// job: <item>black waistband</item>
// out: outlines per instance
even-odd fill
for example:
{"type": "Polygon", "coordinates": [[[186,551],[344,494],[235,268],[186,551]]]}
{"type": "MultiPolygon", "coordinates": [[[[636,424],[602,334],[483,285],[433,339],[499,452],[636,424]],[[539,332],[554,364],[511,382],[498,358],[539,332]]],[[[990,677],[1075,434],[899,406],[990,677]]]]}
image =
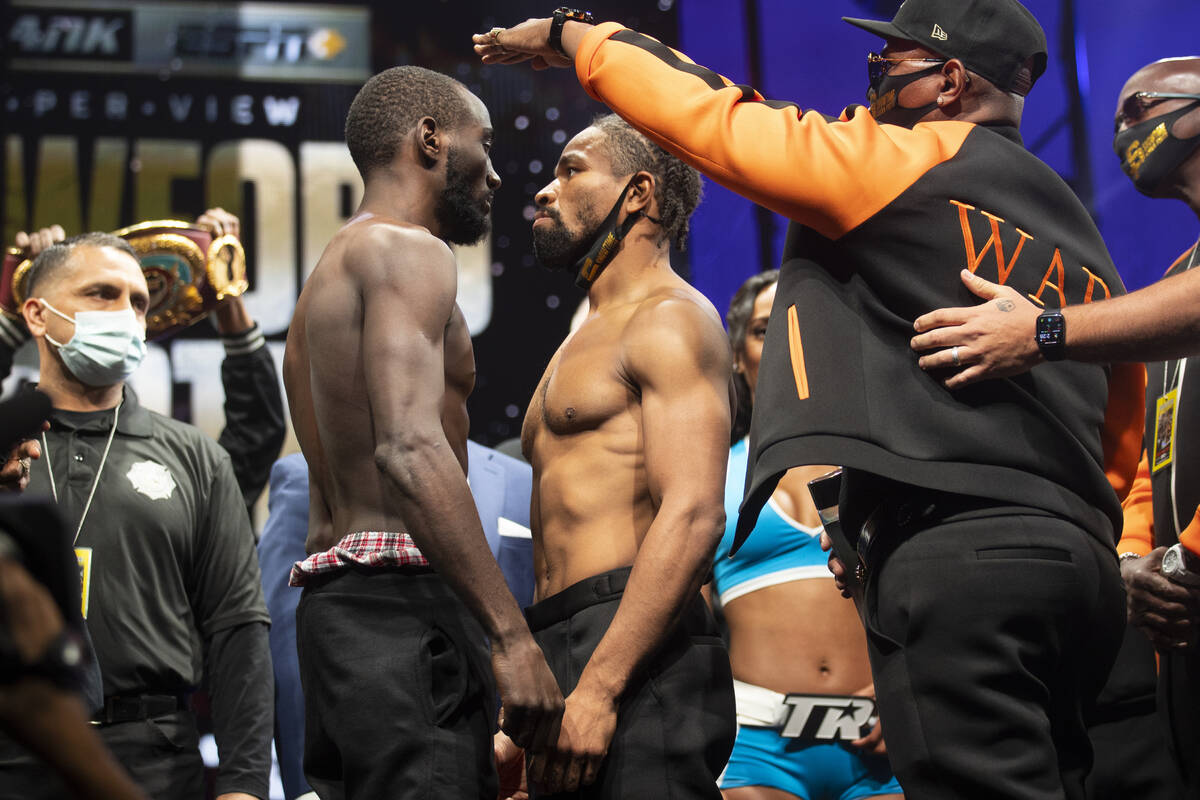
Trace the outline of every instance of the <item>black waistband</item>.
{"type": "Polygon", "coordinates": [[[623,567],[592,576],[576,583],[549,597],[526,608],[525,615],[531,631],[537,631],[555,623],[569,618],[583,609],[601,603],[619,599],[627,583],[632,567],[623,567]]]}
{"type": "Polygon", "coordinates": [[[840,520],[848,535],[855,538],[869,518],[877,526],[896,532],[911,533],[934,524],[954,522],[976,517],[1023,515],[1056,517],[1042,509],[989,498],[942,491],[908,484],[858,470],[844,470],[839,507],[840,520]]]}
{"type": "Polygon", "coordinates": [[[104,707],[95,715],[94,722],[100,724],[112,724],[146,719],[171,714],[188,708],[186,695],[142,695],[140,696],[110,696],[105,698],[104,707]]]}

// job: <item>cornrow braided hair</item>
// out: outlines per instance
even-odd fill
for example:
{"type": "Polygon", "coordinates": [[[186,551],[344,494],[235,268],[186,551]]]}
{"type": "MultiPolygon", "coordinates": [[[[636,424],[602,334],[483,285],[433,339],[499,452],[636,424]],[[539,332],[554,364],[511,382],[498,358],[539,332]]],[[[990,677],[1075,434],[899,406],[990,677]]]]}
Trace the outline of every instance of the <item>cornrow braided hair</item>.
{"type": "Polygon", "coordinates": [[[606,151],[612,161],[613,174],[630,175],[644,170],[654,176],[656,185],[655,195],[664,236],[679,250],[685,250],[690,218],[700,201],[703,190],[699,172],[667,152],[613,113],[594,118],[592,125],[606,135],[606,151]]]}

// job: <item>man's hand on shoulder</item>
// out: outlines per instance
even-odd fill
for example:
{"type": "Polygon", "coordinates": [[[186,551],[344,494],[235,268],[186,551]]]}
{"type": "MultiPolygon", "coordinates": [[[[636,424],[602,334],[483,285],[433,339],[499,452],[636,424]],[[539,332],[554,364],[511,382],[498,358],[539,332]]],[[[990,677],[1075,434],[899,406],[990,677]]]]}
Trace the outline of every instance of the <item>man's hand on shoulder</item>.
{"type": "Polygon", "coordinates": [[[556,742],[544,753],[531,756],[529,770],[530,780],[543,791],[550,793],[571,792],[595,782],[616,729],[618,701],[608,693],[581,678],[579,685],[567,698],[561,726],[556,742]]]}
{"type": "Polygon", "coordinates": [[[514,637],[515,642],[508,644],[496,640],[492,641],[492,667],[501,701],[500,728],[518,746],[532,753],[539,753],[557,738],[563,713],[564,702],[557,683],[545,660],[544,653],[528,633],[514,637]]]}
{"type": "Polygon", "coordinates": [[[1035,333],[1040,308],[1012,288],[992,283],[963,269],[961,276],[966,288],[988,301],[978,306],[939,309],[919,317],[913,325],[918,334],[911,341],[912,350],[925,354],[918,360],[922,369],[946,375],[940,380],[947,388],[954,389],[983,380],[1006,377],[1025,372],[1044,360],[1036,344],[1035,333]]]}

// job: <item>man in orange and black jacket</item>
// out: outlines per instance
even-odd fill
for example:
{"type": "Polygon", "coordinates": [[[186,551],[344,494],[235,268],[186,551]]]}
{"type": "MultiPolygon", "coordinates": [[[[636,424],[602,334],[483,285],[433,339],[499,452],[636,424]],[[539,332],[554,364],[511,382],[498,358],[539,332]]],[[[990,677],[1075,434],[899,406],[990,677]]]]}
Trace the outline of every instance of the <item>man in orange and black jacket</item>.
{"type": "MultiPolygon", "coordinates": [[[[1114,546],[1122,523],[1120,500],[1132,481],[1140,448],[1145,378],[1142,368],[1054,363],[1018,377],[951,392],[921,370],[909,350],[913,319],[933,308],[963,304],[962,267],[998,279],[1050,309],[1124,293],[1123,285],[1091,218],[1061,178],[1024,148],[1018,130],[1024,95],[1046,68],[1046,41],[1039,23],[1015,0],[907,0],[892,22],[851,21],[887,39],[882,55],[871,57],[872,107],[848,107],[838,119],[769,100],[698,65],[655,40],[611,23],[592,26],[563,14],[474,37],[485,64],[534,60],[534,66],[573,66],[584,88],[654,140],[711,178],[792,220],[760,372],[746,496],[738,526],[744,537],[783,471],[800,464],[841,463],[846,469],[840,510],[843,529],[871,534],[859,543],[866,586],[862,609],[891,764],[910,798],[1078,798],[1092,758],[1082,717],[1103,683],[1122,638],[1124,597],[1114,546]]],[[[1054,355],[1053,329],[1044,344],[1054,355]]]]}

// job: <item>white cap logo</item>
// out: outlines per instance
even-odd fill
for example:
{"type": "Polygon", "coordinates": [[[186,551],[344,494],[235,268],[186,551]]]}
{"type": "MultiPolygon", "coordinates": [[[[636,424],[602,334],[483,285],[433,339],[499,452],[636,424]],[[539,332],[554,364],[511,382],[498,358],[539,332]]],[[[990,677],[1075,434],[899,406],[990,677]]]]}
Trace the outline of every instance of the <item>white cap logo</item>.
{"type": "Polygon", "coordinates": [[[941,41],[945,41],[948,39],[948,35],[936,22],[930,35],[932,38],[941,41]]]}

